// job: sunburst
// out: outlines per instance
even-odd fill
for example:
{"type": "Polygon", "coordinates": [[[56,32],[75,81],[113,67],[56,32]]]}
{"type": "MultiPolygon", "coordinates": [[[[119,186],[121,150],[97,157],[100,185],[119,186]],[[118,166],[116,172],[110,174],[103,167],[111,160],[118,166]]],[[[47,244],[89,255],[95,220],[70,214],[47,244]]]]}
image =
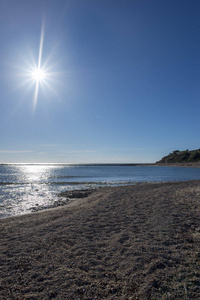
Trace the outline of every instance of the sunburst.
{"type": "Polygon", "coordinates": [[[38,59],[37,68],[33,67],[32,70],[31,74],[30,74],[33,80],[35,80],[35,85],[34,102],[34,109],[35,109],[37,104],[38,98],[39,85],[41,81],[45,81],[46,78],[47,80],[47,73],[44,67],[41,66],[42,62],[43,43],[44,41],[44,22],[43,22],[41,30],[40,43],[39,48],[39,52],[38,59]]]}
{"type": "Polygon", "coordinates": [[[50,89],[52,95],[53,94],[59,97],[59,96],[55,89],[55,84],[60,84],[60,79],[58,83],[58,78],[61,79],[60,76],[66,73],[55,70],[56,63],[51,64],[48,62],[52,61],[52,53],[43,60],[44,33],[44,20],[41,27],[40,41],[39,44],[38,55],[37,59],[34,59],[33,51],[29,49],[30,51],[30,58],[23,59],[24,63],[24,67],[20,66],[15,67],[20,71],[16,73],[18,84],[16,90],[25,86],[30,87],[27,91],[34,88],[33,99],[33,105],[35,111],[38,102],[39,90],[41,89],[45,92],[50,89]]]}

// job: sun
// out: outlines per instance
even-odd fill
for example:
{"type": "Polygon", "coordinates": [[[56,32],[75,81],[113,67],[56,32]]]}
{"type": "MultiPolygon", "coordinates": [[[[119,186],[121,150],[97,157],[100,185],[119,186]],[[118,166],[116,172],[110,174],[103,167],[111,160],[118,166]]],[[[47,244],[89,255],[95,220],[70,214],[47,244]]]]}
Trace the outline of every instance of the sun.
{"type": "Polygon", "coordinates": [[[31,75],[32,79],[39,82],[45,79],[46,77],[45,71],[41,68],[36,68],[32,71],[31,75]]]}
{"type": "Polygon", "coordinates": [[[29,85],[26,91],[33,90],[33,111],[36,109],[40,91],[41,90],[43,91],[43,95],[45,98],[47,94],[47,90],[51,92],[52,95],[59,97],[59,95],[56,90],[56,85],[61,83],[61,76],[67,72],[60,71],[55,69],[59,62],[52,62],[53,53],[55,49],[52,50],[49,55],[47,55],[45,61],[43,58],[44,31],[44,20],[43,20],[41,28],[40,40],[39,41],[38,57],[34,55],[34,51],[30,48],[29,51],[30,57],[25,60],[23,56],[23,63],[25,63],[25,66],[16,66],[20,71],[15,74],[20,78],[20,82],[19,87],[16,87],[16,89],[29,85]]]}

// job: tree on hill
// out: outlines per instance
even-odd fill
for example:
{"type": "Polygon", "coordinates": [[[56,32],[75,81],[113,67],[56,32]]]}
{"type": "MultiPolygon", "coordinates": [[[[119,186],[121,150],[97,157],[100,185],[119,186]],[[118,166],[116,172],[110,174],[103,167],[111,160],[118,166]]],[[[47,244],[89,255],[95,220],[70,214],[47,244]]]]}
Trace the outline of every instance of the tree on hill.
{"type": "Polygon", "coordinates": [[[166,156],[165,156],[159,161],[156,163],[175,163],[192,162],[196,162],[200,161],[200,149],[195,150],[191,150],[187,149],[183,151],[177,150],[173,151],[173,152],[166,156]]]}

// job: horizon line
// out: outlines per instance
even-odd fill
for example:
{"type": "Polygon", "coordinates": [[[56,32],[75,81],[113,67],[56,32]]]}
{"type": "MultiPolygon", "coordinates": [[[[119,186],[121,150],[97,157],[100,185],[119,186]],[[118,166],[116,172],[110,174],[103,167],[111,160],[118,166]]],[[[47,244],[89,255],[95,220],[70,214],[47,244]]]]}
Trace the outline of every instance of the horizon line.
{"type": "Polygon", "coordinates": [[[152,165],[157,163],[155,162],[151,163],[145,162],[147,163],[142,162],[144,163],[137,162],[139,163],[0,163],[0,165],[66,165],[71,166],[80,165],[84,166],[97,165],[95,166],[102,165],[106,165],[110,166],[119,165],[123,166],[140,165],[152,165]]]}

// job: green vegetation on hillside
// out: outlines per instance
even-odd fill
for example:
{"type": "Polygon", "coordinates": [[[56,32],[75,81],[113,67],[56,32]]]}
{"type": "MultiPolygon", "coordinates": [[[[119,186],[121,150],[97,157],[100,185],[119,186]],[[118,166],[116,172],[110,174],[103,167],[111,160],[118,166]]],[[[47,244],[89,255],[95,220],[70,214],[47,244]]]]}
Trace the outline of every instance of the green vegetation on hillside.
{"type": "Polygon", "coordinates": [[[184,151],[182,151],[176,150],[171,153],[168,155],[162,158],[158,163],[179,163],[192,162],[196,162],[200,161],[200,149],[194,150],[189,151],[188,149],[184,151]]]}

